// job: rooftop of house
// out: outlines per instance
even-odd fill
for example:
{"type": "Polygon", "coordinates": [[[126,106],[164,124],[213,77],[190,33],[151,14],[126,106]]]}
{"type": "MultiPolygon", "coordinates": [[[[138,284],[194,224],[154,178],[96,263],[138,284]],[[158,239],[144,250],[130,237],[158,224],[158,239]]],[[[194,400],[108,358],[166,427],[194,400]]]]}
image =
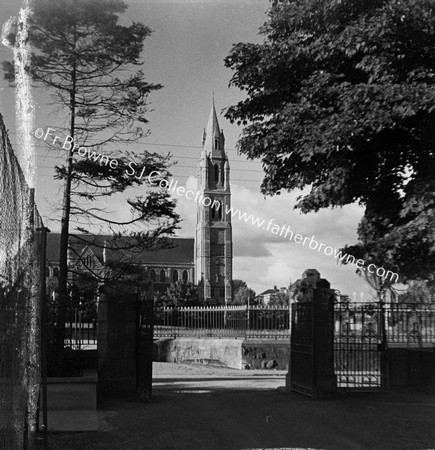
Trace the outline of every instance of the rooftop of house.
{"type": "Polygon", "coordinates": [[[269,289],[259,294],[259,296],[269,295],[272,294],[276,294],[280,292],[280,290],[276,288],[272,289],[269,289]]]}
{"type": "MultiPolygon", "coordinates": [[[[141,250],[136,248],[128,249],[122,247],[134,245],[134,240],[129,237],[118,239],[116,243],[110,244],[111,236],[103,235],[75,234],[70,236],[69,240],[71,249],[80,254],[87,246],[100,261],[103,262],[103,253],[106,252],[106,261],[112,262],[129,260],[127,261],[139,264],[159,264],[163,263],[170,264],[193,264],[194,258],[194,238],[185,238],[171,237],[166,240],[169,247],[163,248],[143,249],[141,250]],[[106,250],[104,250],[105,242],[107,243],[106,250]]],[[[46,256],[48,261],[58,261],[59,257],[60,237],[60,233],[48,233],[47,238],[47,247],[46,256]]],[[[163,239],[157,242],[163,245],[163,239]]]]}

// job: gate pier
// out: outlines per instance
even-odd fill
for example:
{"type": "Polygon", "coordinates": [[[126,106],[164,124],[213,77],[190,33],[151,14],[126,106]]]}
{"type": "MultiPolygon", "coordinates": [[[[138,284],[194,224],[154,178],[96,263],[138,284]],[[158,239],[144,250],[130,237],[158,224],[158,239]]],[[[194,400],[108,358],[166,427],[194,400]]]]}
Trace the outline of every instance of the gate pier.
{"type": "Polygon", "coordinates": [[[320,278],[320,274],[314,268],[304,271],[303,278],[299,283],[301,298],[299,302],[292,304],[292,321],[289,372],[286,377],[286,390],[303,394],[313,398],[328,398],[337,391],[337,380],[334,371],[334,294],[328,281],[320,278]]]}

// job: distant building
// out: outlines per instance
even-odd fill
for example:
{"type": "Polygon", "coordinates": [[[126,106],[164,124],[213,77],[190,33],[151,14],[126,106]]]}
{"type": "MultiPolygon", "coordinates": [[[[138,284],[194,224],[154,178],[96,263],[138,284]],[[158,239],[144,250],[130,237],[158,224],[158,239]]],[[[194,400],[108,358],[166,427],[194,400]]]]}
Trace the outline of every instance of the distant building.
{"type": "MultiPolygon", "coordinates": [[[[105,247],[105,242],[110,241],[111,236],[81,235],[70,235],[68,265],[72,273],[71,280],[75,279],[73,272],[102,272],[107,264],[127,262],[139,265],[142,269],[143,280],[152,281],[156,292],[165,292],[170,285],[177,282],[194,284],[198,286],[199,299],[206,303],[221,304],[230,303],[233,297],[232,274],[232,241],[231,214],[226,214],[227,209],[231,207],[230,174],[229,162],[225,150],[225,140],[223,132],[219,126],[214,101],[213,102],[208,123],[203,135],[203,147],[198,168],[199,190],[202,200],[198,202],[195,238],[168,238],[171,248],[139,251],[133,250],[111,249],[110,244],[105,247]]],[[[59,257],[60,233],[49,233],[47,239],[47,266],[48,288],[53,290],[57,285],[57,279],[59,275],[59,257]]]]}
{"type": "Polygon", "coordinates": [[[289,291],[287,287],[282,287],[278,289],[275,285],[273,289],[269,289],[263,292],[256,297],[256,300],[260,303],[264,305],[268,305],[272,299],[277,299],[279,294],[281,294],[288,295],[289,291]]]}
{"type": "MultiPolygon", "coordinates": [[[[127,262],[137,264],[143,268],[143,279],[153,281],[155,291],[164,292],[172,283],[179,282],[186,283],[194,281],[194,238],[171,238],[167,240],[171,247],[157,250],[146,250],[138,252],[104,248],[106,242],[110,240],[111,236],[77,235],[71,235],[68,265],[72,272],[81,272],[86,271],[100,274],[106,264],[113,264],[127,262]]],[[[47,233],[47,275],[51,286],[56,286],[56,280],[59,275],[59,255],[60,233],[47,233]]]]}

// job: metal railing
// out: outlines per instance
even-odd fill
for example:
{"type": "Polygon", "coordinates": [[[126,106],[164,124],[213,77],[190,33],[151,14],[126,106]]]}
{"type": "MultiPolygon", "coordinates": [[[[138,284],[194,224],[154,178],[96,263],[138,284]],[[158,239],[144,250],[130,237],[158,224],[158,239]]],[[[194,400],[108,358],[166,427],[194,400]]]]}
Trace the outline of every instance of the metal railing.
{"type": "Polygon", "coordinates": [[[69,322],[65,324],[65,338],[64,343],[65,347],[69,347],[73,350],[97,349],[97,333],[96,322],[91,323],[85,322],[69,322]]]}
{"type": "Polygon", "coordinates": [[[385,306],[385,326],[388,344],[401,344],[414,345],[435,344],[435,304],[429,304],[425,305],[419,304],[411,304],[389,304],[385,306]]]}
{"type": "Polygon", "coordinates": [[[290,312],[288,307],[246,306],[204,306],[199,307],[167,307],[155,309],[154,337],[231,337],[269,339],[288,339],[290,335],[290,312]]]}
{"type": "MultiPolygon", "coordinates": [[[[154,337],[235,337],[257,339],[288,339],[290,335],[290,311],[288,307],[259,306],[218,306],[172,307],[156,308],[154,312],[154,337]]],[[[399,304],[386,304],[382,306],[377,302],[367,302],[361,303],[352,302],[348,303],[338,303],[334,305],[335,325],[335,341],[345,340],[349,342],[353,340],[374,344],[382,341],[382,326],[384,327],[385,339],[388,345],[435,345],[435,305],[399,304]]],[[[73,320],[65,324],[66,332],[65,345],[73,349],[97,348],[97,331],[96,320],[93,322],[73,320]]]]}
{"type": "Polygon", "coordinates": [[[388,303],[382,304],[378,302],[351,302],[349,303],[338,303],[334,305],[335,323],[335,339],[362,339],[366,341],[382,341],[384,332],[386,344],[401,344],[412,345],[435,344],[435,304],[388,303]]]}
{"type": "Polygon", "coordinates": [[[385,351],[390,347],[435,347],[435,305],[406,303],[354,302],[341,302],[334,304],[334,364],[338,387],[346,389],[381,389],[385,383],[385,351]]]}

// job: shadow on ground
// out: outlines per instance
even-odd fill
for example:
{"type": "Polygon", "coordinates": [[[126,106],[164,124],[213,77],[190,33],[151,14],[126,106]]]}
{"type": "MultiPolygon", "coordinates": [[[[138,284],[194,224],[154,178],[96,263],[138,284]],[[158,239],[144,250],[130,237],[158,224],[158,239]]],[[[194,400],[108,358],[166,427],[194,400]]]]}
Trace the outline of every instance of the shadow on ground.
{"type": "Polygon", "coordinates": [[[49,449],[156,449],[232,449],[296,447],[334,449],[420,449],[435,448],[435,399],[410,397],[397,394],[376,394],[330,400],[314,401],[300,396],[279,391],[227,391],[192,389],[193,393],[175,386],[174,390],[155,390],[153,403],[147,404],[128,402],[106,402],[99,413],[102,431],[89,433],[50,434],[49,439],[49,449]]]}
{"type": "Polygon", "coordinates": [[[220,370],[215,375],[199,373],[196,381],[184,372],[179,374],[179,379],[167,376],[159,377],[154,386],[154,401],[148,404],[122,401],[106,401],[101,404],[99,413],[100,431],[89,433],[66,433],[49,435],[49,448],[67,450],[87,449],[172,450],[208,450],[305,448],[318,449],[435,449],[435,395],[418,392],[354,394],[327,400],[315,400],[284,392],[284,377],[267,377],[249,376],[244,371],[239,378],[231,374],[227,379],[220,370]]]}

